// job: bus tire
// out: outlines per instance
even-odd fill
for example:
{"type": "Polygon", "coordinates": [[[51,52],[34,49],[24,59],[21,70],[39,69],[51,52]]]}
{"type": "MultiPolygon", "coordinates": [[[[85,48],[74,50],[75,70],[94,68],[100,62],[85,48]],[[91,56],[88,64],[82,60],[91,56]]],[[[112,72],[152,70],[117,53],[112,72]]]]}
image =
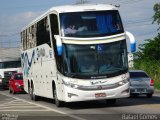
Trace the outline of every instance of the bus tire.
{"type": "Polygon", "coordinates": [[[34,84],[32,83],[29,89],[30,96],[31,100],[37,101],[38,100],[38,96],[36,95],[35,94],[34,88],[34,84]]]}
{"type": "Polygon", "coordinates": [[[115,105],[116,103],[116,99],[107,99],[106,101],[108,105],[115,105]]]}
{"type": "Polygon", "coordinates": [[[55,85],[53,89],[53,94],[55,105],[58,107],[62,107],[63,105],[63,101],[58,100],[57,93],[55,85]]]}

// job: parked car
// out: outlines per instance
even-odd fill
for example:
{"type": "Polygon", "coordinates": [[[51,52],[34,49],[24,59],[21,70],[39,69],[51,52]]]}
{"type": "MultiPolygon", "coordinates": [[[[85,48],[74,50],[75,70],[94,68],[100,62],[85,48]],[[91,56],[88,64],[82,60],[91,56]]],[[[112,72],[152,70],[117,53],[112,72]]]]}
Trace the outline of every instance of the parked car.
{"type": "Polygon", "coordinates": [[[24,86],[23,81],[23,77],[22,73],[15,73],[15,75],[14,73],[9,81],[9,93],[13,93],[14,94],[18,92],[24,92],[24,86]]]}
{"type": "Polygon", "coordinates": [[[144,71],[140,70],[131,70],[129,71],[130,75],[130,92],[131,96],[134,95],[132,96],[137,96],[143,94],[147,94],[145,95],[149,98],[151,98],[154,92],[154,80],[149,77],[144,71]]]}

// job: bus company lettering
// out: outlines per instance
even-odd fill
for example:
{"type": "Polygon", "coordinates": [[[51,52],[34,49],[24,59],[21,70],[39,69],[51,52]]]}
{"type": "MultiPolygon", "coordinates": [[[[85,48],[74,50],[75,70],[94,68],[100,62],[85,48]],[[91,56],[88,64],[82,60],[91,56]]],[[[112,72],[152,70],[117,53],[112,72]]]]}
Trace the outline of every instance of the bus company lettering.
{"type": "Polygon", "coordinates": [[[45,50],[46,49],[42,48],[39,50],[37,47],[37,57],[44,57],[45,55],[45,50]]]}
{"type": "Polygon", "coordinates": [[[92,85],[103,84],[107,82],[108,81],[92,81],[91,83],[92,85]]]}

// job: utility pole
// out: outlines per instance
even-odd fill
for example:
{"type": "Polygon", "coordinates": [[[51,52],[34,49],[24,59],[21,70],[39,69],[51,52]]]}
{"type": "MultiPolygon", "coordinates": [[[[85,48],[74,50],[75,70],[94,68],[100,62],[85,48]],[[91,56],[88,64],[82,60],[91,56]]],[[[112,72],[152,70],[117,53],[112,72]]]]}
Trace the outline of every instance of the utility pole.
{"type": "Polygon", "coordinates": [[[3,47],[3,37],[1,33],[0,34],[0,48],[3,47]]]}
{"type": "Polygon", "coordinates": [[[0,33],[0,49],[1,47],[1,31],[0,33]]]}

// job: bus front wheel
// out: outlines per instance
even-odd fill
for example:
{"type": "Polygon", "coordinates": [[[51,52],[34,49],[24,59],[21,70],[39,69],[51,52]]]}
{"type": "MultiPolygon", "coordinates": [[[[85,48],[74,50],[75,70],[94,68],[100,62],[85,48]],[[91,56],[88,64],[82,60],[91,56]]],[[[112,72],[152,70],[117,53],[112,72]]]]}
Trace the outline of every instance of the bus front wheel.
{"type": "Polygon", "coordinates": [[[58,107],[62,107],[63,105],[63,101],[58,100],[56,88],[54,87],[53,93],[55,105],[58,107]]]}

